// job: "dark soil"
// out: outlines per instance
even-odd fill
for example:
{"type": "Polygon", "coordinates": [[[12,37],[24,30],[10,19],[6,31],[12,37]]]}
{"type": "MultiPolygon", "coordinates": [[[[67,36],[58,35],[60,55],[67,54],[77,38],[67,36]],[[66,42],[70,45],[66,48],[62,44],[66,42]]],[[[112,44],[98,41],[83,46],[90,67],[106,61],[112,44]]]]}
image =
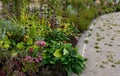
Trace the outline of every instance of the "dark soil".
{"type": "Polygon", "coordinates": [[[60,65],[45,65],[47,66],[42,66],[40,69],[40,75],[43,76],[67,76],[67,73],[64,68],[60,65]]]}

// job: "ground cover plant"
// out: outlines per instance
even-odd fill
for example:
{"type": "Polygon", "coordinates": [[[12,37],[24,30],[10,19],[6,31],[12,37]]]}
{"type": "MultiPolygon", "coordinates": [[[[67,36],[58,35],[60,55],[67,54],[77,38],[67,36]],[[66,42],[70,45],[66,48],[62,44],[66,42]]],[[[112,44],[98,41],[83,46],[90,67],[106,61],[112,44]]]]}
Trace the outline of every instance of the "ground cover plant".
{"type": "Polygon", "coordinates": [[[84,31],[88,29],[91,21],[100,14],[103,14],[111,12],[119,9],[117,5],[115,6],[104,6],[105,9],[103,9],[103,4],[99,7],[95,7],[93,1],[91,0],[83,0],[85,1],[79,0],[76,1],[72,0],[64,0],[66,1],[60,0],[38,0],[37,4],[40,4],[39,8],[36,6],[30,6],[32,2],[32,0],[3,0],[5,9],[4,12],[4,19],[0,19],[0,75],[3,76],[40,76],[71,76],[72,73],[80,74],[85,68],[85,63],[86,59],[79,54],[76,45],[79,39],[80,34],[79,33],[84,31]],[[106,9],[108,9],[111,7],[117,8],[114,10],[110,10],[106,12],[106,9]],[[97,9],[99,8],[100,10],[97,9]]]}

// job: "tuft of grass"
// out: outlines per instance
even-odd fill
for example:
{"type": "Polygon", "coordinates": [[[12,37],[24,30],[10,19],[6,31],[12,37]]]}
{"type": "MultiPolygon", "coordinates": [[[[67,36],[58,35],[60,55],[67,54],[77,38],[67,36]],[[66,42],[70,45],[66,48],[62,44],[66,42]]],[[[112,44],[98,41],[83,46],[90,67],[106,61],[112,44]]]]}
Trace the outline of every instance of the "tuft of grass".
{"type": "Polygon", "coordinates": [[[93,34],[89,33],[88,36],[89,37],[93,34]]]}
{"type": "Polygon", "coordinates": [[[96,42],[95,45],[98,45],[98,42],[96,42]]]}
{"type": "Polygon", "coordinates": [[[91,31],[92,31],[92,29],[88,29],[91,31]]]}
{"type": "Polygon", "coordinates": [[[118,33],[120,33],[120,30],[117,30],[118,33]]]}
{"type": "Polygon", "coordinates": [[[102,31],[104,31],[104,29],[99,29],[102,31]]]}
{"type": "Polygon", "coordinates": [[[106,68],[102,65],[100,65],[101,68],[106,68]]]}
{"type": "Polygon", "coordinates": [[[114,37],[112,37],[111,40],[114,40],[114,37]]]}
{"type": "Polygon", "coordinates": [[[101,40],[106,38],[102,37],[100,38],[95,39],[98,41],[102,41],[101,40]]]}
{"type": "Polygon", "coordinates": [[[112,46],[112,44],[108,44],[108,46],[112,46]]]}
{"type": "Polygon", "coordinates": [[[106,45],[107,45],[107,43],[103,44],[106,45]]]}
{"type": "Polygon", "coordinates": [[[117,61],[113,64],[120,64],[120,61],[117,61]]]}
{"type": "Polygon", "coordinates": [[[100,47],[96,45],[94,48],[96,49],[100,49],[100,47]]]}
{"type": "Polygon", "coordinates": [[[108,64],[108,61],[102,61],[103,64],[108,64]]]}
{"type": "Polygon", "coordinates": [[[85,44],[89,44],[87,43],[90,41],[86,40],[84,42],[85,44]]]}
{"type": "Polygon", "coordinates": [[[101,41],[101,38],[98,38],[95,40],[100,41],[101,41]]]}
{"type": "Polygon", "coordinates": [[[97,53],[101,53],[103,51],[99,50],[96,50],[97,53]]]}
{"type": "Polygon", "coordinates": [[[114,63],[113,65],[112,63],[111,67],[115,67],[114,63]]]}
{"type": "Polygon", "coordinates": [[[95,34],[97,35],[95,36],[100,37],[100,34],[98,33],[95,34]]]}

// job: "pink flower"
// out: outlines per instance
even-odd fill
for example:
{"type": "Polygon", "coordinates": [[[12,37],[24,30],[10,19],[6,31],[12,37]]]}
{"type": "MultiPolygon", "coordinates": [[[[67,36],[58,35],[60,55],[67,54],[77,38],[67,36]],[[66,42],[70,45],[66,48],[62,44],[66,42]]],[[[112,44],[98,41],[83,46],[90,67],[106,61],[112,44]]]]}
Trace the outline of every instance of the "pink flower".
{"type": "Polygon", "coordinates": [[[33,61],[37,63],[39,62],[38,58],[33,58],[33,61]]]}
{"type": "Polygon", "coordinates": [[[39,62],[38,58],[34,58],[34,62],[38,62],[37,63],[39,62]]]}
{"type": "Polygon", "coordinates": [[[33,58],[32,60],[31,56],[25,56],[24,61],[26,61],[33,62],[33,58]]]}
{"type": "Polygon", "coordinates": [[[30,59],[30,56],[25,56],[24,61],[25,59],[25,61],[30,59]]]}
{"type": "Polygon", "coordinates": [[[78,41],[79,39],[79,37],[77,36],[75,36],[75,40],[78,41]]]}
{"type": "Polygon", "coordinates": [[[35,44],[41,47],[42,47],[46,46],[46,42],[44,41],[36,41],[35,44]]]}
{"type": "Polygon", "coordinates": [[[33,48],[29,48],[29,52],[31,53],[35,50],[33,48]]]}
{"type": "Polygon", "coordinates": [[[39,61],[42,61],[42,56],[39,55],[38,58],[39,61]]]}
{"type": "Polygon", "coordinates": [[[33,58],[33,57],[27,55],[26,57],[25,55],[24,61],[34,62],[37,63],[42,61],[42,56],[38,55],[38,56],[33,58]]]}

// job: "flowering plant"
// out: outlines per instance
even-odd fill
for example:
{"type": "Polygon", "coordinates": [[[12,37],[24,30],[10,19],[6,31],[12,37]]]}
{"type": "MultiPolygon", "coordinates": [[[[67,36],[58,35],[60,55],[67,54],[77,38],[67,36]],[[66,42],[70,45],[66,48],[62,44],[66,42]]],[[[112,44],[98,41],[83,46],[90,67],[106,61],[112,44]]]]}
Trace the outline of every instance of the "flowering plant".
{"type": "Polygon", "coordinates": [[[44,41],[37,41],[34,43],[40,47],[45,47],[46,46],[46,42],[44,41]]]}

